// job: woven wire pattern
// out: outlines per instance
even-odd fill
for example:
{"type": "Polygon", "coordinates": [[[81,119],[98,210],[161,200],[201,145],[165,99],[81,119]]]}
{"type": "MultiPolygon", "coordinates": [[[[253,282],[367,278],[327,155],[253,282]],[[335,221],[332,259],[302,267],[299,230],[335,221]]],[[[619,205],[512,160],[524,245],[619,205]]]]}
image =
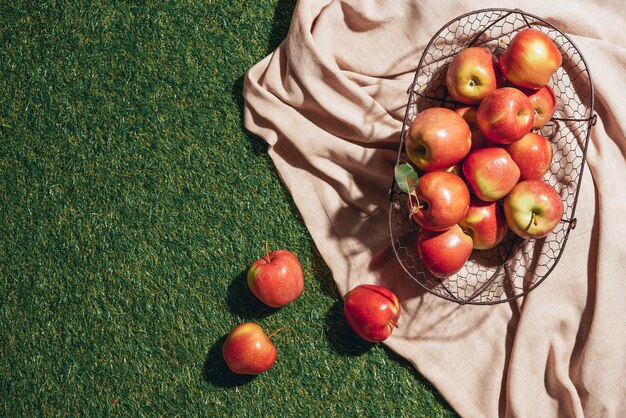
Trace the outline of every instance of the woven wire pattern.
{"type": "Polygon", "coordinates": [[[543,281],[557,264],[570,232],[576,226],[575,211],[591,127],[595,122],[593,111],[594,92],[590,74],[583,56],[569,38],[555,27],[538,17],[519,10],[499,9],[485,9],[460,16],[446,24],[431,40],[423,53],[409,91],[409,98],[398,151],[398,163],[409,161],[405,156],[403,142],[411,122],[422,110],[437,106],[453,108],[466,106],[453,100],[445,89],[445,73],[450,60],[463,49],[472,46],[487,47],[499,57],[519,30],[531,27],[542,31],[553,41],[562,53],[563,61],[549,83],[557,97],[557,109],[552,119],[538,132],[550,140],[553,148],[553,163],[544,178],[561,196],[564,204],[563,219],[548,236],[536,240],[523,240],[510,232],[500,245],[490,250],[474,251],[463,269],[449,278],[441,279],[432,276],[423,266],[416,252],[416,238],[420,227],[409,218],[407,207],[407,195],[401,192],[394,182],[390,191],[391,202],[389,216],[391,241],[398,260],[409,276],[430,292],[443,298],[462,304],[493,304],[512,300],[528,293],[543,281]]]}

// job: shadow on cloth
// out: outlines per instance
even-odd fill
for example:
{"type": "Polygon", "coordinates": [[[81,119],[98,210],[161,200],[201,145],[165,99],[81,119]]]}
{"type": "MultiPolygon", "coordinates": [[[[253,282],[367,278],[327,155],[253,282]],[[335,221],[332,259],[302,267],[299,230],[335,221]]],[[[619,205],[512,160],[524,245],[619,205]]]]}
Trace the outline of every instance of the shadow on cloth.
{"type": "MultiPolygon", "coordinates": [[[[272,53],[286,37],[288,33],[292,16],[295,10],[296,0],[279,0],[275,8],[267,47],[265,51],[265,55],[272,53]]],[[[244,75],[242,75],[232,82],[231,97],[239,110],[241,130],[248,137],[251,149],[256,155],[265,154],[267,151],[267,143],[252,134],[244,127],[244,99],[243,95],[244,79],[244,75]]]]}
{"type": "MultiPolygon", "coordinates": [[[[362,119],[352,118],[349,109],[337,115],[317,101],[323,96],[308,79],[291,79],[291,88],[298,88],[298,101],[303,104],[299,111],[303,119],[318,128],[321,137],[301,138],[278,137],[271,151],[298,171],[305,172],[317,182],[319,194],[310,198],[320,200],[324,208],[339,208],[328,211],[329,223],[328,236],[337,241],[337,256],[345,260],[345,277],[336,278],[344,293],[367,278],[368,282],[388,287],[396,293],[402,302],[404,314],[394,336],[409,341],[424,340],[453,341],[474,330],[470,327],[462,328],[450,326],[452,321],[462,306],[452,303],[444,304],[409,277],[397,261],[390,242],[388,217],[389,203],[388,194],[392,181],[402,123],[403,109],[396,109],[393,104],[377,102],[377,98],[387,96],[390,81],[370,76],[360,78],[349,88],[347,83],[340,86],[349,94],[337,96],[343,105],[351,106],[366,116],[362,119]],[[435,319],[416,327],[408,325],[419,322],[427,311],[435,319]],[[316,147],[308,147],[307,140],[317,140],[316,147]],[[327,206],[329,197],[339,200],[327,206]],[[352,95],[352,87],[360,92],[352,95]],[[362,110],[364,102],[369,106],[362,110]]],[[[339,298],[326,314],[327,337],[333,349],[342,355],[357,356],[367,352],[371,345],[360,340],[349,327],[343,317],[343,303],[339,298]]],[[[294,2],[279,2],[276,13],[284,16],[276,18],[268,50],[273,51],[287,34],[288,26],[281,23],[288,12],[293,12],[294,2]]],[[[241,76],[233,84],[233,99],[238,105],[243,119],[244,100],[242,94],[245,79],[241,76]]],[[[252,134],[248,134],[253,152],[267,152],[267,145],[252,134]]],[[[251,107],[249,116],[259,127],[271,129],[260,113],[251,107]]],[[[329,277],[330,284],[321,286],[329,291],[335,285],[329,277]]],[[[336,74],[341,70],[335,67],[327,69],[336,74]]],[[[388,68],[393,69],[396,63],[390,63],[388,68]]],[[[400,57],[401,62],[408,57],[400,57]]],[[[485,318],[490,314],[485,310],[485,318]]]]}

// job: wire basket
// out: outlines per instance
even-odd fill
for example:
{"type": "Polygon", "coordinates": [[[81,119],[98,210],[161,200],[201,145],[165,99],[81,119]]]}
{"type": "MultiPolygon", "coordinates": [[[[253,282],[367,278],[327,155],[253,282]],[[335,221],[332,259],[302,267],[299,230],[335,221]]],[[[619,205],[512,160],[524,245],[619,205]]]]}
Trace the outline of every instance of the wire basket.
{"type": "Polygon", "coordinates": [[[445,90],[445,73],[450,60],[463,49],[472,46],[487,47],[498,57],[518,31],[528,28],[536,28],[551,38],[562,53],[563,61],[549,83],[557,97],[557,109],[552,119],[538,132],[550,140],[553,148],[553,162],[544,179],[562,196],[564,207],[563,219],[550,234],[541,239],[524,240],[510,232],[498,246],[490,250],[473,251],[468,262],[458,273],[445,279],[436,278],[424,268],[416,252],[416,238],[420,227],[409,218],[406,194],[401,192],[394,180],[390,192],[389,226],[392,245],[397,258],[408,275],[428,291],[445,299],[462,304],[494,304],[508,301],[523,296],[538,286],[553,270],[560,258],[571,230],[576,227],[575,211],[584,167],[591,126],[597,121],[593,112],[594,92],[590,74],[583,56],[568,36],[543,19],[517,9],[483,9],[459,16],[448,23],[433,36],[422,55],[409,91],[409,98],[399,144],[397,164],[408,161],[404,152],[404,140],[411,122],[423,110],[436,106],[452,108],[468,106],[454,101],[445,90]]]}

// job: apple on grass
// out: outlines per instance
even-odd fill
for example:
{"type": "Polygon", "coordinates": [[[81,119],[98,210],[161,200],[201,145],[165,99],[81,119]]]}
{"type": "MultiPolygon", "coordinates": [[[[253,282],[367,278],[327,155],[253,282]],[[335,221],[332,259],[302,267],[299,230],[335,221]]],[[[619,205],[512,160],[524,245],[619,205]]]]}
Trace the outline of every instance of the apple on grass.
{"type": "Polygon", "coordinates": [[[384,286],[364,284],[357,286],[348,292],[344,301],[344,315],[348,323],[355,333],[365,340],[371,342],[380,342],[386,340],[397,326],[401,313],[401,307],[398,299],[392,291],[384,286]]]}
{"type": "Polygon", "coordinates": [[[441,232],[422,230],[418,233],[416,247],[418,255],[426,269],[434,276],[440,278],[446,278],[458,272],[465,264],[468,260],[472,252],[473,247],[472,238],[463,232],[462,228],[458,225],[455,225],[449,229],[441,232]]]}
{"type": "Polygon", "coordinates": [[[259,325],[251,322],[246,322],[236,326],[228,335],[222,347],[222,351],[223,357],[229,369],[233,372],[239,374],[257,375],[271,368],[275,362],[277,357],[277,349],[270,338],[282,329],[279,329],[268,336],[259,325]]]}
{"type": "Polygon", "coordinates": [[[505,148],[520,170],[520,179],[522,180],[542,178],[549,168],[552,162],[553,151],[550,142],[544,137],[531,131],[519,140],[509,145],[505,148]]]}
{"type": "Polygon", "coordinates": [[[496,89],[500,71],[498,65],[497,59],[493,53],[488,49],[483,47],[469,47],[462,50],[452,58],[446,71],[445,83],[448,91],[452,97],[459,102],[467,104],[477,104],[491,92],[496,89]]]}
{"type": "Polygon", "coordinates": [[[480,130],[486,138],[498,144],[509,144],[519,139],[531,130],[534,120],[534,110],[529,98],[521,90],[511,87],[504,87],[495,90],[482,101],[478,107],[476,115],[476,120],[480,130]]]}
{"type": "Polygon", "coordinates": [[[537,90],[525,89],[523,91],[529,99],[534,109],[534,119],[532,129],[538,129],[544,126],[553,116],[556,111],[557,103],[556,95],[550,86],[546,85],[537,90]]]}
{"type": "Polygon", "coordinates": [[[499,65],[503,76],[512,83],[520,87],[534,89],[538,89],[548,84],[553,74],[562,63],[562,55],[554,42],[540,30],[530,28],[523,30],[516,34],[499,59],[499,65]]]}
{"type": "Polygon", "coordinates": [[[491,249],[500,243],[506,235],[508,228],[501,206],[496,202],[485,202],[473,196],[471,200],[469,208],[464,218],[458,223],[464,232],[472,238],[473,248],[479,250],[491,249]]]}
{"type": "Polygon", "coordinates": [[[458,163],[468,154],[471,144],[471,134],[470,129],[465,120],[452,110],[440,107],[433,107],[420,112],[410,124],[405,141],[405,148],[408,159],[419,169],[425,171],[432,171],[445,169],[458,163]]]}
{"type": "Polygon", "coordinates": [[[478,149],[470,153],[463,162],[463,173],[474,193],[479,199],[489,202],[496,201],[507,195],[519,180],[520,174],[520,169],[505,149],[500,147],[487,147],[478,149]]]}
{"type": "Polygon", "coordinates": [[[510,229],[519,236],[526,239],[537,239],[547,235],[560,223],[564,210],[562,198],[551,185],[541,180],[525,180],[518,183],[505,198],[503,202],[503,207],[506,220],[510,229]]]}
{"type": "Polygon", "coordinates": [[[249,269],[247,273],[247,283],[252,293],[260,300],[268,306],[276,308],[284,306],[293,301],[302,293],[304,285],[304,279],[302,267],[298,259],[292,252],[285,250],[277,250],[269,252],[267,240],[265,246],[265,255],[254,262],[249,269]]]}
{"type": "Polygon", "coordinates": [[[447,229],[458,223],[464,216],[469,206],[470,194],[465,182],[456,174],[446,171],[435,171],[426,173],[420,177],[415,189],[415,193],[410,195],[408,201],[408,208],[412,219],[424,229],[440,231],[447,229]]]}

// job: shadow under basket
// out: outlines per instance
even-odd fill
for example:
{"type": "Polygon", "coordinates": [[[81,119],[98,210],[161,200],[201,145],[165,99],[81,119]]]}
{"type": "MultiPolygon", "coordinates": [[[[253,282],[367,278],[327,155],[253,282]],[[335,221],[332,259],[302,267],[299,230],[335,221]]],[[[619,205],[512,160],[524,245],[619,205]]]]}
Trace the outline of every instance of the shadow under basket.
{"type": "Polygon", "coordinates": [[[407,274],[429,292],[448,300],[462,304],[494,304],[513,300],[530,292],[546,279],[558,262],[564,250],[569,234],[576,226],[575,212],[590,134],[591,126],[595,124],[593,84],[585,59],[569,37],[543,19],[516,9],[484,9],[462,15],[449,22],[433,36],[422,55],[412,83],[408,91],[409,97],[398,150],[397,163],[407,162],[403,142],[413,119],[422,111],[431,107],[456,108],[466,106],[453,100],[447,92],[445,85],[445,72],[452,58],[465,47],[478,46],[490,49],[496,56],[500,56],[515,35],[523,29],[532,28],[542,31],[554,42],[562,54],[563,62],[549,83],[557,97],[557,109],[551,120],[538,132],[549,139],[553,148],[553,162],[544,178],[562,197],[564,208],[562,220],[551,233],[542,239],[524,240],[510,232],[498,246],[490,250],[474,250],[469,260],[459,272],[445,279],[436,278],[425,269],[416,251],[416,241],[419,226],[409,218],[407,203],[408,195],[399,190],[394,178],[390,192],[389,228],[392,245],[397,258],[407,274]]]}

